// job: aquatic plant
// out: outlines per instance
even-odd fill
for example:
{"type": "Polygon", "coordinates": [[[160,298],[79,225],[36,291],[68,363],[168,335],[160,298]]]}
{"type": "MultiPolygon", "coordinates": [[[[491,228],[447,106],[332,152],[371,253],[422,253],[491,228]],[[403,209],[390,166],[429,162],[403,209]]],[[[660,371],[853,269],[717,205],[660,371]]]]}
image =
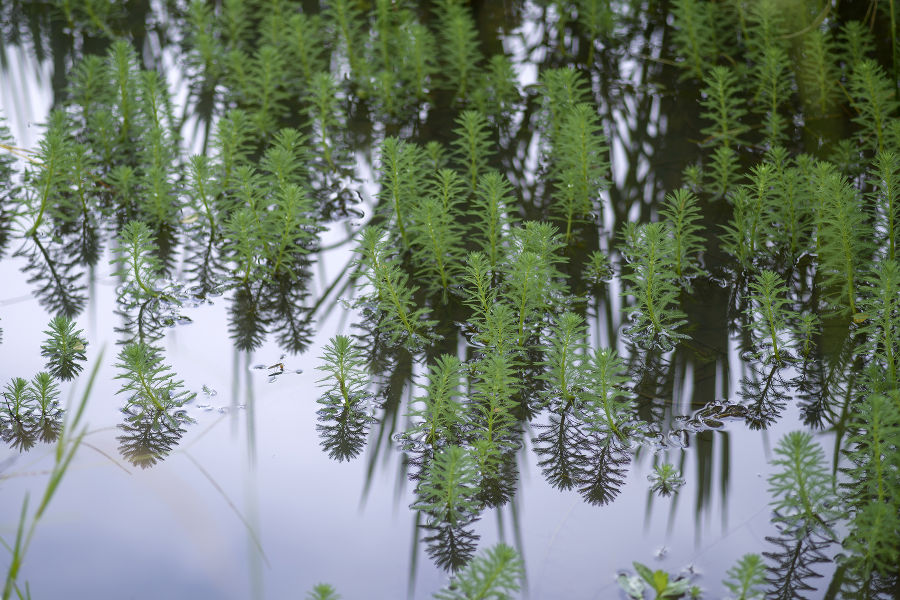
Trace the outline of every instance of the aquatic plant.
{"type": "Polygon", "coordinates": [[[75,330],[75,322],[60,314],[49,322],[48,329],[44,333],[47,337],[41,347],[41,353],[47,360],[46,366],[50,374],[63,380],[71,380],[80,373],[83,368],[82,362],[86,359],[85,350],[88,342],[82,337],[83,330],[75,330]]]}
{"type": "Polygon", "coordinates": [[[675,466],[670,463],[662,463],[654,466],[654,472],[649,475],[647,479],[651,482],[651,491],[656,493],[661,496],[669,496],[676,492],[686,482],[675,466]]]}
{"type": "Polygon", "coordinates": [[[660,209],[660,213],[669,225],[674,243],[675,272],[683,281],[687,281],[704,273],[700,265],[699,257],[704,248],[704,239],[701,235],[704,227],[699,223],[701,216],[697,198],[691,191],[685,188],[679,188],[674,192],[666,195],[663,205],[660,209]]]}
{"type": "Polygon", "coordinates": [[[438,357],[433,365],[429,366],[427,382],[423,388],[424,395],[416,397],[409,410],[410,427],[401,435],[401,445],[406,450],[427,449],[435,452],[446,445],[461,444],[467,419],[466,410],[460,388],[465,367],[458,358],[446,354],[438,357]]]}
{"type": "Polygon", "coordinates": [[[311,591],[307,593],[306,600],[340,600],[341,597],[330,584],[322,583],[315,585],[311,591]]]}
{"type": "Polygon", "coordinates": [[[722,582],[736,600],[758,600],[764,597],[762,586],[765,582],[765,570],[761,555],[749,553],[742,556],[740,560],[727,571],[727,578],[722,582]]]}
{"type": "Polygon", "coordinates": [[[469,93],[475,73],[483,59],[479,47],[477,30],[467,7],[458,0],[438,0],[435,9],[439,44],[444,51],[440,53],[442,70],[446,77],[446,87],[452,90],[457,98],[466,98],[469,93]]]}
{"type": "Polygon", "coordinates": [[[722,145],[729,148],[735,148],[743,143],[743,136],[749,128],[740,121],[747,113],[739,95],[741,88],[738,78],[731,68],[723,66],[713,66],[704,77],[704,97],[699,101],[704,110],[701,114],[707,121],[712,121],[711,125],[701,129],[701,133],[705,134],[709,145],[722,145]]]}
{"type": "Polygon", "coordinates": [[[786,357],[784,348],[787,344],[784,340],[789,330],[789,323],[793,321],[795,316],[791,308],[787,288],[779,275],[773,271],[762,270],[749,285],[750,293],[746,312],[747,320],[744,326],[753,334],[758,357],[762,358],[764,362],[782,363],[786,357]]]}
{"type": "Polygon", "coordinates": [[[183,382],[177,379],[169,366],[165,364],[160,350],[143,342],[136,342],[125,345],[119,353],[117,367],[120,371],[116,378],[124,381],[117,393],[126,394],[126,406],[151,407],[161,410],[184,405],[195,397],[196,393],[185,390],[183,382]]]}
{"type": "Polygon", "coordinates": [[[363,351],[346,336],[336,335],[325,345],[318,369],[326,374],[318,380],[319,386],[328,388],[316,402],[322,406],[317,412],[319,423],[317,427],[322,438],[322,443],[331,458],[341,461],[356,458],[364,447],[369,427],[375,420],[371,413],[372,395],[368,390],[369,380],[363,351]]]}
{"type": "Polygon", "coordinates": [[[678,278],[673,241],[666,226],[662,223],[637,224],[631,221],[625,225],[622,234],[626,244],[622,251],[627,265],[621,276],[625,284],[622,294],[624,298],[633,297],[635,302],[625,308],[631,322],[626,332],[639,347],[648,348],[656,346],[669,350],[681,339],[686,337],[677,329],[686,322],[684,315],[677,307],[679,291],[676,282],[678,278]]]}
{"type": "Polygon", "coordinates": [[[872,59],[864,59],[856,64],[850,78],[850,88],[857,115],[854,120],[862,129],[864,146],[878,152],[886,151],[886,127],[891,115],[896,114],[900,105],[896,98],[896,86],[892,83],[879,65],[872,59]]]}
{"type": "Polygon", "coordinates": [[[472,600],[477,599],[512,600],[520,590],[525,576],[523,560],[514,549],[502,543],[498,543],[475,556],[464,569],[455,574],[448,586],[434,594],[435,600],[472,600]]]}
{"type": "Polygon", "coordinates": [[[793,528],[817,529],[823,526],[828,529],[835,514],[834,509],[836,499],[833,479],[825,467],[824,454],[820,446],[814,442],[810,434],[802,431],[793,431],[783,436],[774,450],[776,456],[770,463],[779,470],[768,477],[769,491],[772,497],[771,504],[778,520],[793,528]]]}
{"type": "Polygon", "coordinates": [[[708,4],[695,0],[676,0],[673,5],[673,14],[675,27],[673,41],[678,50],[678,56],[683,60],[678,64],[687,70],[681,77],[684,78],[692,76],[696,79],[702,79],[710,64],[714,63],[718,50],[715,27],[716,10],[711,8],[708,4]]]}
{"type": "Polygon", "coordinates": [[[646,587],[648,587],[656,600],[667,598],[682,598],[686,596],[697,597],[700,593],[695,593],[692,589],[690,578],[681,576],[673,577],[666,571],[658,569],[654,571],[642,563],[634,561],[633,566],[638,575],[630,576],[625,573],[619,574],[617,581],[620,587],[632,598],[636,600],[643,600],[646,587]]]}
{"type": "Polygon", "coordinates": [[[133,220],[128,222],[121,230],[119,243],[120,253],[112,259],[111,263],[117,266],[116,274],[123,281],[122,296],[127,296],[139,300],[163,297],[163,292],[157,288],[162,276],[162,265],[157,256],[158,250],[149,227],[142,221],[133,220]]]}
{"type": "Polygon", "coordinates": [[[455,122],[457,126],[453,131],[456,137],[451,142],[454,157],[468,175],[467,180],[471,190],[475,192],[484,174],[488,171],[490,158],[494,153],[491,131],[487,120],[484,115],[474,110],[466,110],[461,113],[455,122]]]}
{"type": "Polygon", "coordinates": [[[544,361],[545,371],[540,377],[547,386],[542,392],[543,403],[553,409],[564,410],[574,406],[579,407],[588,393],[589,376],[586,367],[587,359],[587,328],[583,318],[572,312],[565,312],[558,316],[548,331],[543,345],[546,349],[546,357],[544,361]]]}

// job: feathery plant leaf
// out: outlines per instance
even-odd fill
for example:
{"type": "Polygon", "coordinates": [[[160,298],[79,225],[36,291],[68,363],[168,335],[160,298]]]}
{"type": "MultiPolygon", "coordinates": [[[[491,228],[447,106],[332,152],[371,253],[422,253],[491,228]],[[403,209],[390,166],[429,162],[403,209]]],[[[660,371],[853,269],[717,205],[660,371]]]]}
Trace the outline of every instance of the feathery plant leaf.
{"type": "Polygon", "coordinates": [[[788,324],[796,319],[792,309],[787,287],[781,277],[773,271],[763,269],[749,285],[750,291],[746,313],[747,319],[745,326],[753,335],[757,354],[766,363],[772,361],[776,364],[781,364],[787,357],[785,346],[787,345],[785,339],[790,330],[788,324]]]}
{"type": "Polygon", "coordinates": [[[124,380],[118,393],[127,394],[127,406],[134,406],[139,410],[153,410],[161,411],[182,406],[194,398],[196,394],[183,389],[184,385],[181,380],[177,380],[170,367],[165,364],[160,350],[142,342],[134,342],[123,347],[119,354],[117,368],[121,371],[115,378],[124,380]]]}
{"type": "Polygon", "coordinates": [[[770,503],[778,519],[792,528],[815,529],[819,523],[829,529],[835,516],[834,507],[836,497],[833,488],[833,480],[826,467],[824,453],[808,432],[794,431],[783,436],[774,450],[776,457],[770,463],[779,469],[768,477],[769,491],[773,498],[770,503]]]}
{"type": "Polygon", "coordinates": [[[865,283],[862,290],[859,308],[861,312],[854,320],[863,320],[858,332],[865,340],[858,349],[870,363],[872,370],[881,380],[877,382],[871,382],[873,388],[886,390],[900,387],[900,266],[896,261],[888,260],[878,264],[870,280],[865,283]]]}
{"type": "Polygon", "coordinates": [[[567,68],[549,69],[541,73],[540,78],[542,85],[544,120],[543,126],[547,133],[547,138],[551,143],[558,138],[563,122],[579,104],[591,105],[593,98],[588,83],[581,72],[573,68],[567,68]]]}
{"type": "Polygon", "coordinates": [[[111,263],[117,266],[116,275],[123,280],[123,293],[137,299],[161,298],[163,294],[157,289],[157,285],[162,275],[162,266],[157,256],[158,248],[148,227],[143,221],[129,221],[121,230],[119,238],[119,254],[112,259],[111,263]]]}
{"type": "Polygon", "coordinates": [[[635,417],[631,394],[625,386],[629,379],[624,364],[614,349],[599,348],[591,355],[587,366],[590,384],[588,397],[582,416],[592,429],[607,435],[613,435],[622,440],[626,439],[625,425],[635,417]]]}
{"type": "Polygon", "coordinates": [[[500,543],[475,556],[465,568],[455,575],[449,586],[434,594],[435,600],[511,600],[519,593],[525,573],[523,561],[514,549],[504,544],[500,543]]]}
{"type": "Polygon", "coordinates": [[[491,271],[495,273],[503,255],[504,233],[513,223],[514,219],[511,213],[511,208],[515,203],[512,194],[512,187],[506,177],[495,171],[491,170],[480,178],[475,198],[472,204],[471,214],[473,218],[477,241],[488,260],[491,271]]]}
{"type": "Polygon", "coordinates": [[[873,237],[870,225],[866,222],[866,215],[861,209],[857,191],[847,179],[835,173],[829,173],[819,182],[818,193],[821,203],[817,220],[820,267],[823,277],[823,286],[836,308],[846,310],[852,315],[857,313],[859,278],[864,262],[872,255],[870,249],[873,237]]]}
{"type": "Polygon", "coordinates": [[[673,41],[677,48],[679,57],[684,57],[684,62],[678,63],[687,70],[680,78],[693,77],[700,81],[708,71],[710,65],[714,63],[718,52],[714,22],[718,6],[696,0],[675,0],[672,7],[675,27],[673,41]]]}
{"type": "Polygon", "coordinates": [[[625,226],[623,232],[625,243],[622,253],[628,265],[622,276],[625,285],[622,292],[624,298],[633,297],[636,301],[625,308],[632,322],[626,332],[638,346],[648,349],[655,346],[670,350],[684,335],[676,330],[686,322],[684,315],[677,307],[678,303],[679,289],[676,283],[678,276],[675,270],[674,244],[667,227],[662,223],[637,224],[629,221],[625,226]]]}
{"type": "Polygon", "coordinates": [[[885,151],[877,154],[869,174],[871,178],[869,182],[873,187],[873,191],[867,196],[875,213],[875,223],[876,233],[880,242],[877,246],[883,250],[883,256],[890,260],[900,260],[900,155],[893,151],[885,151]]]}
{"type": "Polygon", "coordinates": [[[456,120],[457,127],[452,131],[456,136],[451,143],[456,161],[463,166],[468,176],[468,182],[472,192],[476,189],[480,180],[488,169],[490,159],[494,153],[492,145],[492,133],[488,122],[483,114],[475,110],[467,110],[462,112],[456,120]]]}
{"type": "Polygon", "coordinates": [[[417,308],[412,296],[418,287],[409,285],[409,277],[398,263],[398,259],[389,253],[386,236],[382,229],[373,226],[363,229],[360,246],[356,251],[360,256],[356,262],[365,275],[372,289],[371,293],[360,298],[357,305],[367,305],[378,313],[378,321],[392,344],[402,343],[409,348],[417,348],[428,342],[431,336],[429,330],[436,322],[427,319],[429,312],[427,308],[421,307],[417,308]]]}
{"type": "Polygon", "coordinates": [[[813,117],[821,118],[829,115],[835,108],[840,98],[840,89],[837,83],[840,78],[835,46],[830,32],[825,32],[818,28],[814,28],[804,33],[800,52],[796,58],[797,72],[797,81],[800,95],[813,117]]]}
{"type": "Polygon", "coordinates": [[[667,222],[672,233],[674,245],[675,271],[678,277],[685,281],[704,273],[699,264],[699,256],[704,248],[704,239],[700,234],[704,228],[696,222],[701,220],[701,216],[697,198],[691,191],[685,188],[680,188],[673,193],[667,194],[660,212],[667,222]]]}
{"type": "Polygon", "coordinates": [[[83,330],[75,330],[75,322],[64,315],[59,315],[51,320],[48,326],[48,330],[44,331],[46,339],[41,348],[41,355],[47,359],[46,366],[50,374],[68,382],[80,373],[83,368],[82,362],[86,360],[85,349],[88,343],[82,336],[83,330]]]}
{"type": "Polygon", "coordinates": [[[587,327],[582,317],[569,311],[560,314],[548,331],[543,345],[545,349],[545,358],[543,365],[546,370],[540,377],[547,387],[541,392],[545,404],[553,409],[563,411],[572,406],[580,407],[588,393],[589,376],[587,366],[587,327]]]}
{"type": "Polygon", "coordinates": [[[462,402],[460,387],[464,370],[463,363],[454,356],[445,354],[438,357],[435,364],[430,365],[423,396],[417,396],[408,413],[411,425],[401,436],[401,443],[405,450],[428,449],[436,451],[447,445],[460,444],[463,433],[462,429],[466,420],[466,409],[462,402]]]}
{"type": "Polygon", "coordinates": [[[708,136],[708,145],[722,145],[732,149],[742,144],[742,137],[748,128],[740,120],[748,113],[743,106],[740,95],[742,91],[739,79],[731,68],[723,66],[714,66],[704,78],[703,96],[699,102],[703,110],[700,115],[713,124],[701,129],[701,133],[708,136]]]}
{"type": "Polygon", "coordinates": [[[468,9],[461,0],[438,0],[435,10],[438,23],[438,33],[443,61],[443,68],[447,88],[453,90],[456,98],[467,98],[478,68],[482,60],[482,55],[479,49],[477,29],[468,9]]]}
{"type": "Polygon", "coordinates": [[[341,600],[341,597],[330,584],[322,583],[315,585],[311,591],[307,593],[306,600],[341,600]]]}
{"type": "Polygon", "coordinates": [[[393,137],[388,137],[382,143],[380,150],[379,187],[378,198],[391,213],[396,221],[404,247],[409,247],[409,236],[407,232],[411,209],[415,205],[427,173],[424,154],[420,147],[412,143],[403,141],[393,137]]]}
{"type": "Polygon", "coordinates": [[[413,509],[424,512],[432,524],[448,524],[452,526],[466,526],[476,519],[481,510],[481,504],[477,499],[478,491],[478,473],[475,462],[468,451],[456,445],[450,445],[435,455],[417,489],[418,501],[412,505],[413,509]]]}
{"type": "Polygon", "coordinates": [[[862,129],[865,134],[863,140],[865,146],[877,152],[886,151],[886,128],[890,118],[896,118],[900,104],[896,98],[896,87],[889,79],[877,62],[871,59],[865,59],[854,67],[850,80],[850,89],[857,115],[854,120],[862,129]]]}
{"type": "Polygon", "coordinates": [[[765,567],[760,554],[749,553],[742,556],[738,563],[730,568],[727,572],[727,578],[722,582],[736,600],[761,600],[765,594],[763,586],[765,582],[765,567]]]}
{"type": "Polygon", "coordinates": [[[601,219],[592,215],[601,207],[598,194],[608,186],[606,175],[609,169],[608,149],[599,116],[595,107],[586,103],[579,103],[563,115],[557,135],[552,141],[551,166],[554,182],[554,201],[550,206],[565,224],[565,239],[570,240],[574,223],[601,219]]]}

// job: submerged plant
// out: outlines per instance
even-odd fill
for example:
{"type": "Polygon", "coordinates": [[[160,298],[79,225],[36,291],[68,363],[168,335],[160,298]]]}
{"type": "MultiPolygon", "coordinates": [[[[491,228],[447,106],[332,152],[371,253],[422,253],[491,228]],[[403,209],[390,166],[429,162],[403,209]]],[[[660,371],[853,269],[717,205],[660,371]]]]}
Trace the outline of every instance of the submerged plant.
{"type": "Polygon", "coordinates": [[[648,479],[651,483],[651,491],[655,492],[661,496],[669,496],[676,492],[686,482],[674,465],[670,463],[664,463],[655,466],[652,474],[648,475],[648,479]]]}
{"type": "Polygon", "coordinates": [[[82,330],[75,330],[75,322],[61,314],[50,321],[48,330],[44,332],[47,337],[41,348],[41,353],[47,360],[47,368],[50,374],[63,380],[71,380],[80,373],[83,368],[82,362],[86,359],[85,350],[88,342],[82,337],[82,330]]]}

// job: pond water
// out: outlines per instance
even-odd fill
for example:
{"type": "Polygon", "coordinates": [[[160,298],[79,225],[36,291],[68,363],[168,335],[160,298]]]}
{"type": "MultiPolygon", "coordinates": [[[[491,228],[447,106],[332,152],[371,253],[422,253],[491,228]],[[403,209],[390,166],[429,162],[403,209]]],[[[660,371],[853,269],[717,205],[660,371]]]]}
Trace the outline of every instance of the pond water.
{"type": "MultiPolygon", "coordinates": [[[[177,2],[154,2],[101,16],[137,50],[144,67],[162,70],[172,90],[183,154],[169,175],[187,204],[176,208],[171,246],[159,253],[168,266],[155,291],[178,290],[180,308],[123,299],[128,282],[111,262],[126,214],[98,200],[100,255],[91,267],[76,263],[70,293],[83,286],[84,305],[70,312],[88,343],[84,374],[61,385],[63,406],[76,407],[94,364],[100,365],[82,418],[87,432],[32,537],[17,580],[36,598],[300,598],[320,582],[331,583],[343,598],[428,598],[451,578],[428,541],[422,512],[415,510],[420,465],[400,448],[408,416],[439,353],[450,353],[478,365],[477,327],[456,282],[445,305],[437,294],[415,296],[441,324],[431,344],[386,343],[391,322],[372,323],[363,277],[353,278],[362,228],[391,222],[377,147],[387,135],[451,144],[461,107],[490,106],[442,87],[414,100],[395,94],[417,118],[385,109],[385,96],[359,102],[347,50],[334,49],[336,115],[323,147],[315,143],[319,125],[309,126],[311,153],[334,150],[338,168],[328,172],[319,156],[308,179],[322,222],[294,295],[266,300],[276,287],[255,287],[247,301],[222,251],[210,282],[197,277],[204,238],[194,225],[206,218],[187,190],[187,153],[215,153],[215,129],[229,107],[258,106],[220,80],[209,106],[186,32],[195,14],[177,2]],[[339,462],[323,446],[318,403],[329,383],[321,368],[328,343],[338,334],[355,336],[368,358],[367,387],[376,406],[359,456],[339,462]],[[172,427],[128,419],[119,354],[125,342],[147,337],[194,398],[170,412],[172,427]],[[257,310],[263,312],[261,330],[246,332],[257,310]]],[[[770,506],[773,449],[786,432],[809,429],[831,463],[843,434],[844,408],[820,408],[814,374],[839,361],[848,326],[828,316],[814,356],[776,369],[755,354],[743,297],[755,265],[743,270],[718,237],[732,215],[732,200],[701,193],[706,237],[701,274],[677,293],[685,335],[669,347],[640,348],[630,334],[622,274],[625,222],[658,221],[664,195],[682,186],[684,169],[712,155],[697,142],[704,138],[700,83],[684,76],[671,41],[671,15],[653,3],[613,3],[612,24],[594,39],[585,21],[591,2],[467,3],[483,54],[507,54],[522,96],[509,111],[491,165],[508,177],[520,220],[557,219],[548,207],[556,176],[543,165],[547,145],[541,73],[572,64],[585,77],[608,144],[609,180],[566,245],[564,275],[576,292],[554,307],[583,314],[588,348],[615,348],[622,357],[635,413],[619,474],[606,479],[609,465],[582,467],[576,485],[559,485],[564,462],[594,465],[590,436],[559,440],[553,409],[535,400],[547,382],[535,374],[544,360],[523,349],[515,379],[521,385],[514,453],[505,453],[501,501],[485,502],[471,526],[480,552],[501,541],[515,548],[525,563],[521,598],[625,598],[615,578],[635,561],[691,578],[707,598],[725,597],[725,574],[745,553],[768,553],[768,586],[779,586],[778,540],[785,536],[770,506]],[[674,464],[686,482],[669,496],[655,493],[649,480],[657,464],[674,464]],[[594,249],[610,256],[616,274],[594,288],[581,271],[594,249]]],[[[107,56],[110,34],[77,10],[66,22],[47,7],[0,10],[6,19],[0,111],[20,148],[38,149],[51,106],[61,107],[76,59],[86,54],[107,56]],[[34,39],[42,39],[46,56],[36,60],[34,39]],[[32,8],[35,30],[25,26],[32,8]]],[[[72,231],[29,239],[24,218],[5,211],[13,236],[0,260],[0,384],[44,370],[44,330],[58,307],[46,289],[72,247],[41,256],[33,247],[51,247],[72,231]]],[[[55,465],[56,441],[5,433],[0,462],[0,537],[14,541],[24,497],[34,508],[55,465]]],[[[806,254],[793,265],[780,267],[801,307],[818,313],[806,254]]],[[[836,543],[823,547],[809,597],[823,597],[835,570],[836,543]]],[[[311,101],[306,97],[278,114],[265,137],[273,139],[280,126],[299,126],[311,101]]],[[[315,12],[316,2],[248,3],[260,11],[315,12]]],[[[786,137],[799,154],[805,137],[828,138],[811,124],[786,137]]],[[[763,158],[760,147],[748,145],[738,167],[747,168],[763,158]]],[[[116,188],[115,173],[97,166],[96,187],[116,188]]],[[[429,276],[403,263],[415,285],[427,290],[429,276]]],[[[275,20],[247,16],[246,28],[262,31],[275,20]]],[[[557,315],[548,312],[537,335],[544,340],[557,315]]],[[[429,24],[436,13],[419,7],[414,13],[429,24]]]]}

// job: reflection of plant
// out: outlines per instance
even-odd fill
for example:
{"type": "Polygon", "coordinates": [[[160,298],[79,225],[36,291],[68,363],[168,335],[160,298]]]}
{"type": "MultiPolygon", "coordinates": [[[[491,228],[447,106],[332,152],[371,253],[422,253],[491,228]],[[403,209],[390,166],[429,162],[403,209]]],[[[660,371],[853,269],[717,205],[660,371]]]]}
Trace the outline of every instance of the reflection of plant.
{"type": "Polygon", "coordinates": [[[86,359],[85,352],[87,342],[82,336],[82,330],[75,331],[75,322],[60,314],[50,321],[48,330],[44,332],[47,338],[41,348],[41,355],[47,358],[47,368],[50,374],[64,380],[71,380],[80,373],[83,367],[80,363],[86,359]]]}

